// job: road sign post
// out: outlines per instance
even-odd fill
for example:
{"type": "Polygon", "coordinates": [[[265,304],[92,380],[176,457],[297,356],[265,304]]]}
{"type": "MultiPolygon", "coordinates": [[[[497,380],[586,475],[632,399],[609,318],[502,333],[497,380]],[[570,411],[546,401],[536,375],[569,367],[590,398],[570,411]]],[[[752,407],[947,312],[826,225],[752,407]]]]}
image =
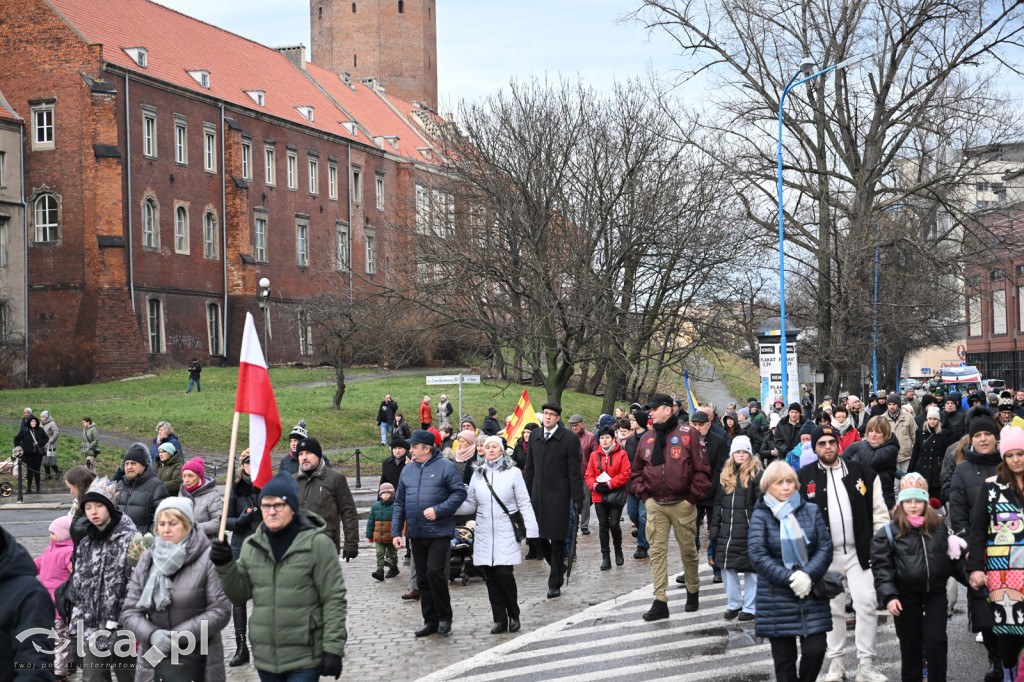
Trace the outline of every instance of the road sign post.
{"type": "Polygon", "coordinates": [[[426,377],[426,385],[430,386],[435,385],[441,385],[458,384],[459,388],[459,419],[463,414],[463,401],[462,388],[463,384],[480,384],[480,375],[465,375],[461,373],[457,375],[435,375],[426,377]]]}

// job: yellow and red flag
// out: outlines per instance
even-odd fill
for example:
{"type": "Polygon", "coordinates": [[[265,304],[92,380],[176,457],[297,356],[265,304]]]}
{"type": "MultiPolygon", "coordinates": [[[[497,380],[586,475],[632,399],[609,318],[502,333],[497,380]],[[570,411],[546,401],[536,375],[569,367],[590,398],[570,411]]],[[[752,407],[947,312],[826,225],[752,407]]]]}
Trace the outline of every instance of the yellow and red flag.
{"type": "Polygon", "coordinates": [[[522,435],[524,429],[527,424],[532,423],[540,425],[537,415],[530,402],[527,390],[525,388],[513,414],[512,419],[506,430],[506,440],[510,448],[514,447],[522,435]]]}

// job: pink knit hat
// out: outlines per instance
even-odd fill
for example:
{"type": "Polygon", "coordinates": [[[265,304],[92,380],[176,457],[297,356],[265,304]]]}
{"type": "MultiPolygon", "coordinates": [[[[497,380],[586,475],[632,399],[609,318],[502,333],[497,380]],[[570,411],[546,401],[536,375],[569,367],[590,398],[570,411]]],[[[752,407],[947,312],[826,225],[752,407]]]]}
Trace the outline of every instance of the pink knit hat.
{"type": "Polygon", "coordinates": [[[191,471],[197,475],[201,481],[205,481],[205,470],[204,461],[199,457],[194,457],[182,466],[182,471],[191,471]]]}
{"type": "Polygon", "coordinates": [[[1024,428],[1017,426],[1009,425],[1002,428],[999,435],[999,452],[1004,459],[1007,452],[1024,450],[1024,428]]]}
{"type": "Polygon", "coordinates": [[[57,518],[50,524],[48,530],[54,534],[57,542],[62,542],[71,539],[70,530],[72,519],[68,514],[57,518]]]}

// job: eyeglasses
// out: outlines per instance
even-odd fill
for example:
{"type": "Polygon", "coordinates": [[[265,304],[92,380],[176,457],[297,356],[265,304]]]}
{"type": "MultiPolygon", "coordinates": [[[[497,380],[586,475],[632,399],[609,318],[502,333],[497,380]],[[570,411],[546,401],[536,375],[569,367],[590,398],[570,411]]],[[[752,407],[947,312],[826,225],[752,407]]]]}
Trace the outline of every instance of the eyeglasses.
{"type": "Polygon", "coordinates": [[[260,507],[263,512],[268,512],[272,511],[275,513],[279,513],[289,503],[285,502],[281,502],[277,503],[261,503],[260,507]]]}

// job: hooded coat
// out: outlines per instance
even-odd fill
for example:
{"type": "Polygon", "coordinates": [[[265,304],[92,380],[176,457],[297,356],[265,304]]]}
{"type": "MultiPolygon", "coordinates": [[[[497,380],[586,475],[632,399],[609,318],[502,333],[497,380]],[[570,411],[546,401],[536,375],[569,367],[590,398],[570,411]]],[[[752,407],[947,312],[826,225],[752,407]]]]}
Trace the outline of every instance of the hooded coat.
{"type": "Polygon", "coordinates": [[[971,511],[979,500],[979,493],[987,478],[995,475],[997,467],[1001,460],[998,450],[987,454],[977,453],[971,445],[964,448],[964,460],[956,466],[951,480],[948,504],[948,521],[953,532],[964,537],[968,536],[971,524],[971,511]]]}
{"type": "Polygon", "coordinates": [[[895,506],[896,496],[894,490],[894,484],[897,467],[897,460],[900,447],[898,439],[894,435],[877,447],[872,447],[867,440],[860,440],[850,445],[847,449],[843,451],[842,458],[848,461],[855,461],[868,466],[875,472],[879,479],[886,508],[891,510],[895,506]]]}
{"type": "MultiPolygon", "coordinates": [[[[69,633],[72,637],[80,632],[87,641],[97,630],[105,629],[107,621],[121,622],[122,610],[132,572],[128,559],[128,551],[131,540],[137,529],[128,514],[115,514],[109,526],[101,531],[91,524],[87,534],[76,549],[75,570],[72,576],[72,585],[77,596],[69,624],[69,633]]],[[[112,643],[109,635],[99,635],[96,640],[98,650],[107,650],[112,643]]]]}
{"type": "Polygon", "coordinates": [[[528,538],[536,538],[538,534],[538,525],[522,473],[507,456],[503,455],[494,462],[484,462],[475,471],[468,486],[466,499],[456,511],[457,515],[475,514],[473,564],[479,566],[509,566],[519,564],[522,559],[520,544],[517,540],[509,517],[496,501],[496,496],[504,504],[510,514],[520,510],[525,524],[528,538]]]}
{"type": "Polygon", "coordinates": [[[748,552],[748,537],[750,520],[756,504],[760,499],[760,473],[746,486],[740,485],[738,473],[739,465],[732,463],[737,472],[735,489],[728,494],[719,482],[710,522],[709,537],[715,540],[714,565],[716,569],[726,569],[742,572],[754,571],[748,552]]]}
{"type": "Polygon", "coordinates": [[[886,414],[893,432],[893,436],[897,438],[899,443],[899,450],[897,460],[899,462],[909,461],[912,457],[916,432],[916,423],[913,417],[901,408],[895,421],[888,412],[886,414]]]}
{"type": "Polygon", "coordinates": [[[36,567],[29,553],[4,529],[0,528],[0,594],[5,595],[0,602],[0,631],[3,637],[4,646],[0,647],[0,670],[9,675],[17,668],[19,673],[14,679],[27,682],[53,680],[54,655],[41,652],[52,651],[52,642],[45,633],[54,627],[54,606],[46,588],[36,577],[36,567]],[[31,629],[39,629],[44,634],[34,634],[19,642],[15,635],[31,629]]]}
{"type": "Polygon", "coordinates": [[[179,496],[192,500],[195,525],[208,538],[214,538],[218,533],[223,510],[223,499],[217,488],[216,479],[211,475],[207,475],[203,484],[191,493],[182,485],[179,496]]]}
{"type": "Polygon", "coordinates": [[[140,533],[145,534],[152,531],[155,511],[160,502],[168,496],[167,488],[153,472],[150,466],[130,481],[126,476],[120,482],[120,495],[118,505],[119,510],[129,516],[140,533]]]}
{"type": "Polygon", "coordinates": [[[170,496],[175,496],[179,494],[182,484],[182,464],[181,452],[177,451],[173,454],[168,456],[166,460],[162,460],[158,457],[154,459],[154,472],[158,478],[163,482],[170,496]]]}
{"type": "Polygon", "coordinates": [[[570,501],[581,509],[585,499],[585,488],[582,472],[582,453],[580,439],[568,428],[559,423],[548,440],[544,440],[544,427],[536,429],[531,435],[524,475],[539,528],[539,537],[550,540],[564,540],[568,534],[570,519],[570,501]]]}
{"type": "Polygon", "coordinates": [[[933,432],[926,423],[918,429],[908,471],[920,473],[927,480],[931,497],[941,498],[941,489],[942,485],[941,470],[946,451],[952,442],[953,435],[949,430],[943,429],[937,433],[933,432]]]}
{"type": "Polygon", "coordinates": [[[205,682],[225,682],[224,656],[221,632],[231,618],[231,608],[209,556],[210,545],[206,536],[194,528],[187,538],[186,557],[183,565],[172,578],[171,601],[165,610],[141,609],[138,604],[153,564],[153,552],[143,552],[131,578],[122,615],[122,625],[135,633],[140,646],[135,678],[136,682],[150,682],[154,679],[153,668],[142,654],[147,651],[153,633],[159,629],[193,633],[200,646],[201,623],[205,621],[208,638],[208,653],[206,657],[205,682]]]}
{"type": "Polygon", "coordinates": [[[327,526],[326,535],[333,540],[337,549],[341,550],[341,538],[342,526],[344,531],[344,549],[351,551],[358,551],[359,538],[358,515],[354,500],[344,475],[326,466],[326,461],[321,457],[316,469],[308,473],[301,470],[295,476],[299,489],[300,508],[317,514],[324,520],[327,526]]]}

